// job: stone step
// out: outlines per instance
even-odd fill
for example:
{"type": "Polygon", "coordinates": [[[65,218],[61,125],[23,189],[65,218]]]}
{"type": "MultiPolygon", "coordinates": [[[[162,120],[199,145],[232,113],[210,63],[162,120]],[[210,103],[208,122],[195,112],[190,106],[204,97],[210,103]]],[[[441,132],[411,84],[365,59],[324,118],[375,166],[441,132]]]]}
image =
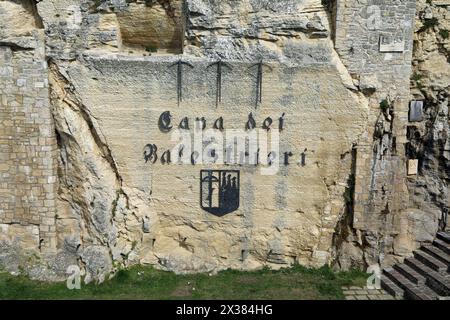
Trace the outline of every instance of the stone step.
{"type": "Polygon", "coordinates": [[[444,296],[450,296],[450,280],[446,277],[427,266],[420,261],[414,258],[409,258],[405,260],[405,264],[406,264],[413,269],[426,278],[427,280],[426,284],[438,294],[444,296]]]}
{"type": "Polygon", "coordinates": [[[448,268],[447,265],[425,252],[421,250],[418,250],[414,252],[414,256],[415,258],[434,270],[438,272],[443,274],[446,273],[448,268]]]}
{"type": "Polygon", "coordinates": [[[433,243],[434,246],[440,249],[445,252],[445,253],[450,254],[450,245],[443,241],[438,239],[435,239],[433,243]]]}
{"type": "Polygon", "coordinates": [[[399,287],[404,290],[405,294],[404,293],[405,298],[413,300],[433,300],[437,298],[437,294],[427,287],[423,286],[420,287],[415,284],[405,277],[399,272],[392,268],[383,270],[384,275],[390,279],[394,283],[399,287]]]}
{"type": "Polygon", "coordinates": [[[422,250],[426,252],[435,258],[439,260],[447,265],[447,267],[450,267],[450,255],[446,253],[442,250],[432,245],[427,245],[422,247],[422,250]]]}
{"type": "Polygon", "coordinates": [[[447,243],[448,244],[450,244],[450,234],[448,233],[442,232],[438,232],[437,237],[439,239],[447,243]]]}
{"type": "Polygon", "coordinates": [[[381,287],[388,293],[397,299],[404,299],[404,290],[403,290],[393,282],[388,277],[383,275],[381,281],[381,287]]]}
{"type": "Polygon", "coordinates": [[[417,285],[425,285],[427,279],[412,268],[405,264],[398,264],[394,266],[395,271],[396,270],[411,281],[412,282],[417,285]]]}

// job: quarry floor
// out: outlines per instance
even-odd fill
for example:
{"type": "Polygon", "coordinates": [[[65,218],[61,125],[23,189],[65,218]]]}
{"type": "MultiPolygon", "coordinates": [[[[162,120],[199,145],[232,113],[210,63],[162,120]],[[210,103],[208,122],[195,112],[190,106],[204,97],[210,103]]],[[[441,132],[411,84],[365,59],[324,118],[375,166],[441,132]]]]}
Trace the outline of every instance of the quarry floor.
{"type": "Polygon", "coordinates": [[[300,266],[276,271],[267,269],[252,272],[230,271],[224,271],[214,275],[205,274],[187,275],[176,275],[170,272],[159,271],[149,267],[138,266],[125,270],[120,270],[113,279],[108,280],[101,284],[81,284],[81,289],[68,290],[66,282],[50,283],[34,281],[24,276],[13,276],[5,272],[0,273],[0,299],[21,300],[30,299],[47,300],[70,299],[97,299],[170,300],[196,299],[211,300],[219,299],[230,300],[258,300],[263,299],[272,300],[346,300],[344,289],[352,287],[363,287],[367,279],[367,274],[356,270],[352,271],[335,273],[330,268],[308,269],[300,266]]]}

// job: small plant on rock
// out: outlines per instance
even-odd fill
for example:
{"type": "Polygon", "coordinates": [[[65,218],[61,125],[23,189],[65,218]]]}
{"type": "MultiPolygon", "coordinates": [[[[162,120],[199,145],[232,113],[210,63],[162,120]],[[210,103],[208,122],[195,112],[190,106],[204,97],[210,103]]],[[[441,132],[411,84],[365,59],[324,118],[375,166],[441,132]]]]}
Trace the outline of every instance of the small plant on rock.
{"type": "Polygon", "coordinates": [[[434,27],[438,25],[439,23],[438,19],[435,17],[433,17],[433,18],[425,20],[423,23],[423,25],[419,30],[419,32],[422,32],[434,27]]]}
{"type": "Polygon", "coordinates": [[[152,53],[156,53],[158,51],[157,47],[153,45],[150,45],[148,46],[144,49],[148,52],[152,53]]]}
{"type": "Polygon", "coordinates": [[[380,109],[384,112],[388,110],[390,106],[389,102],[385,99],[381,101],[380,104],[380,109]]]}
{"type": "Polygon", "coordinates": [[[416,81],[416,82],[421,80],[423,77],[424,76],[415,72],[411,77],[411,80],[416,81]]]}
{"type": "Polygon", "coordinates": [[[439,31],[440,36],[444,39],[448,39],[450,37],[449,30],[446,30],[444,29],[439,31]]]}

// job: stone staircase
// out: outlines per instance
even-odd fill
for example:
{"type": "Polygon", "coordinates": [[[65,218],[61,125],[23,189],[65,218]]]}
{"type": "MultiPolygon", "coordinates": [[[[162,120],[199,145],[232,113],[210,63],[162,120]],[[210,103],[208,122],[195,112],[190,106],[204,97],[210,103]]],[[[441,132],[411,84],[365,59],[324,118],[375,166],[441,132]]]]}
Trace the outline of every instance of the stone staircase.
{"type": "Polygon", "coordinates": [[[383,289],[395,297],[411,300],[450,300],[450,233],[440,232],[432,244],[422,246],[420,249],[414,252],[414,257],[405,259],[404,263],[395,265],[394,267],[384,269],[381,282],[383,289]]]}

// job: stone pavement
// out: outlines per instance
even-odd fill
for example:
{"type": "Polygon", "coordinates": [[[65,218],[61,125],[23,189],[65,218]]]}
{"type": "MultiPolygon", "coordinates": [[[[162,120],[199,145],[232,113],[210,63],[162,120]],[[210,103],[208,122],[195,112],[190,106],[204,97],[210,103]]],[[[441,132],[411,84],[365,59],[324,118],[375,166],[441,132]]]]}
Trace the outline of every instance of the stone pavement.
{"type": "Polygon", "coordinates": [[[343,292],[346,300],[396,300],[395,298],[383,290],[369,289],[366,287],[363,288],[359,287],[352,286],[350,287],[342,287],[343,292]]]}

